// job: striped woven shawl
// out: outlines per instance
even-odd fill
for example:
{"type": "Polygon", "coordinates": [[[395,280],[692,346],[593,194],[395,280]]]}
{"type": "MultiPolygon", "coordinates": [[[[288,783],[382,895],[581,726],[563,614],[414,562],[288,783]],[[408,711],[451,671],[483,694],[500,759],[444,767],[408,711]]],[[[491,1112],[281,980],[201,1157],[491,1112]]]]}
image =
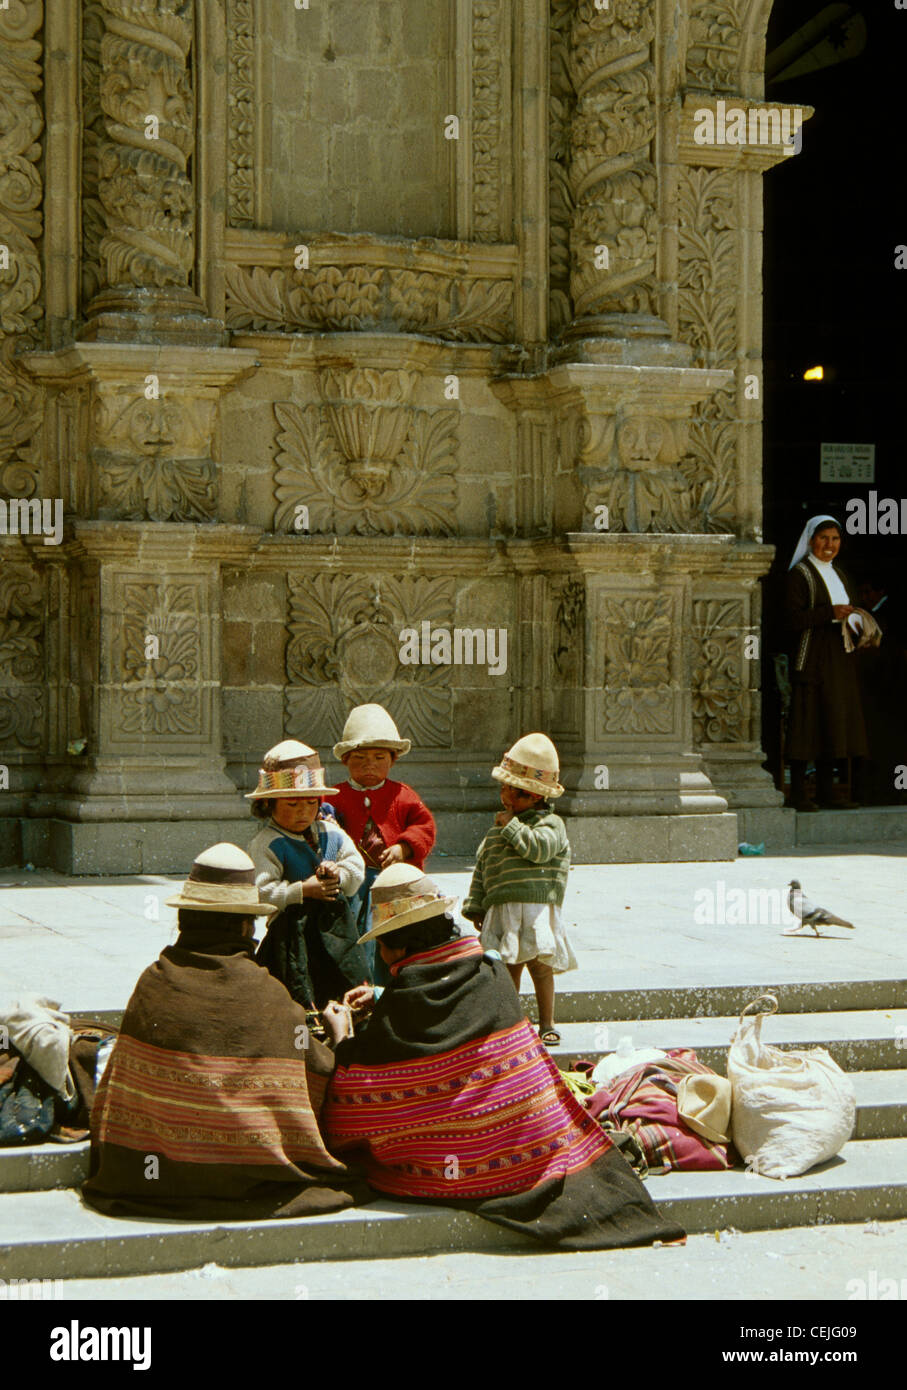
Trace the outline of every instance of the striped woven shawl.
{"type": "Polygon", "coordinates": [[[343,1163],[327,1153],[317,1120],[334,1060],[329,1051],[306,1033],[304,1010],[292,1002],[284,987],[250,957],[255,943],[235,935],[184,932],[139,979],[123,1019],[122,1028],[97,1094],[91,1116],[91,1175],[82,1192],[89,1204],[109,1214],[229,1218],[301,1215],[344,1208],[368,1193],[343,1163]]]}
{"type": "Polygon", "coordinates": [[[325,1132],[333,1152],[351,1151],[364,1157],[372,1186],[395,1197],[446,1203],[476,1211],[481,1216],[562,1248],[602,1248],[678,1238],[683,1231],[660,1216],[638,1179],[598,1125],[568,1091],[543,1045],[524,1018],[508,972],[499,961],[487,959],[476,940],[466,938],[405,959],[379,1002],[365,1032],[337,1047],[338,1066],[330,1085],[324,1113],[325,1132]]]}

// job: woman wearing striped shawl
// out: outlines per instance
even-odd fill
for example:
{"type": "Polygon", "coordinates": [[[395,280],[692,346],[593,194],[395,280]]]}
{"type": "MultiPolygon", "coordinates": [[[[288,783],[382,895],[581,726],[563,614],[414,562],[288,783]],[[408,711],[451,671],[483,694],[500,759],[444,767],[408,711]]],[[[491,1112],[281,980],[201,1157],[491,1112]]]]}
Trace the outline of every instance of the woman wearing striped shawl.
{"type": "MultiPolygon", "coordinates": [[[[454,903],[414,866],[400,864],[380,873],[373,887],[373,931],[392,978],[359,1035],[341,1041],[346,1018],[336,1005],[327,1006],[324,1018],[336,1037],[336,1065],[322,1117],[331,1152],[363,1159],[371,1186],[393,1197],[457,1206],[561,1249],[611,1248],[682,1238],[683,1230],[661,1216],[635,1174],[599,1126],[568,1091],[546,1049],[524,1017],[507,970],[501,962],[486,955],[476,937],[460,937],[450,911],[454,903]]],[[[372,988],[363,986],[348,993],[344,1002],[355,1006],[371,1002],[372,988]]]]}

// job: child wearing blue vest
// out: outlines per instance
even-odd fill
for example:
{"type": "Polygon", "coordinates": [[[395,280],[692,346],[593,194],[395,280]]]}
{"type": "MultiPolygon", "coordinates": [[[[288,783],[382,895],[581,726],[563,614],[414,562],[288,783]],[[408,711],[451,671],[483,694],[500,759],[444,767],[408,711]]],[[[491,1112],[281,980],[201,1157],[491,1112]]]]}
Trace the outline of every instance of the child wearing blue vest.
{"type": "Polygon", "coordinates": [[[255,791],[247,795],[255,815],[265,823],[248,848],[256,868],[256,883],[261,899],[279,908],[255,957],[286,985],[292,997],[307,1009],[320,1009],[329,999],[337,999],[354,986],[371,980],[351,903],[365,877],[365,863],[348,834],[335,822],[321,815],[321,800],[337,790],[324,785],[324,772],[314,749],[291,739],[276,745],[265,755],[255,791]]]}

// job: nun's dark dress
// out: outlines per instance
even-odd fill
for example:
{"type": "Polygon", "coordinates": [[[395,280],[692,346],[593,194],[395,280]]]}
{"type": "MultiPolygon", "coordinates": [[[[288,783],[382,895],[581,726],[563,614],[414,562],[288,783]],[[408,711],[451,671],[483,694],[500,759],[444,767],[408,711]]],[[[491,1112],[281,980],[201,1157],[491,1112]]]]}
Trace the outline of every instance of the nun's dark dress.
{"type": "MultiPolygon", "coordinates": [[[[787,582],[786,616],[791,638],[791,662],[792,694],[787,739],[787,756],[790,761],[829,760],[865,757],[869,751],[861,700],[855,652],[845,652],[840,622],[834,620],[833,605],[821,576],[808,560],[803,560],[790,571],[787,582]]],[[[835,565],[834,570],[846,588],[851,603],[856,607],[852,586],[846,575],[835,565]]]]}

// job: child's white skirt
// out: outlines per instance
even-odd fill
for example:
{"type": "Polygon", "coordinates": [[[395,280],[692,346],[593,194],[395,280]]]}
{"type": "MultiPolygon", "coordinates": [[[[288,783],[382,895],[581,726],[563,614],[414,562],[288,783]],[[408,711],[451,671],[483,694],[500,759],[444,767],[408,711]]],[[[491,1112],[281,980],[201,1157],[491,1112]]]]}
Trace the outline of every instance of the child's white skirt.
{"type": "Polygon", "coordinates": [[[549,965],[556,974],[577,968],[577,962],[564,929],[559,907],[551,904],[523,903],[516,902],[491,905],[486,911],[481,934],[482,948],[496,950],[505,964],[525,963],[537,959],[549,965]]]}

